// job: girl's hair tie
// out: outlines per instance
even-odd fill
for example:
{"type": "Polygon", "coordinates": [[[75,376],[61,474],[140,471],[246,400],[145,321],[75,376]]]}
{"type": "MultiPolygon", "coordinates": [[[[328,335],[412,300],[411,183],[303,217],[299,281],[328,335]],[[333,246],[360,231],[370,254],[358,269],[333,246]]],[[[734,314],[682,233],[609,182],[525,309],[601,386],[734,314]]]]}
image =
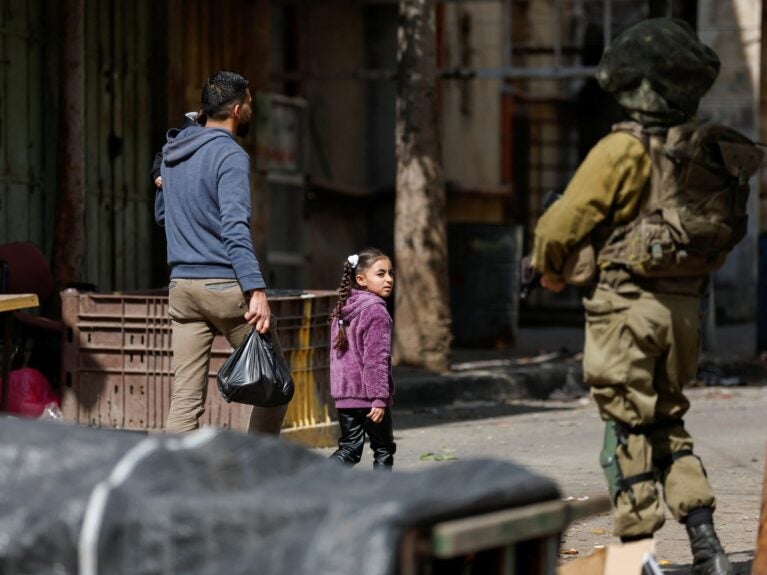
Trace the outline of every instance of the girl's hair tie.
{"type": "Polygon", "coordinates": [[[358,263],[359,259],[359,257],[356,253],[347,257],[347,261],[352,267],[356,267],[358,263]]]}
{"type": "Polygon", "coordinates": [[[346,325],[345,324],[345,323],[343,319],[339,319],[338,322],[340,326],[346,325]]]}

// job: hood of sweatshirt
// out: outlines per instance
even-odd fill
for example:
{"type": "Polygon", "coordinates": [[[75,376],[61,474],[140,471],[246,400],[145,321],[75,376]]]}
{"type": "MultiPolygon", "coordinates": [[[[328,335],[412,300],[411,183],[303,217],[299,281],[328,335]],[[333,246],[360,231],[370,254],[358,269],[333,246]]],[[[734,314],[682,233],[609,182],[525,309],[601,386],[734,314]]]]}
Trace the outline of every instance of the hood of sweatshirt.
{"type": "Polygon", "coordinates": [[[368,291],[356,289],[352,289],[351,293],[342,309],[343,319],[348,322],[352,320],[364,310],[374,305],[381,305],[385,307],[385,300],[379,296],[368,291]]]}
{"type": "Polygon", "coordinates": [[[176,129],[172,129],[167,132],[167,142],[163,148],[163,160],[166,166],[173,166],[190,158],[201,148],[213,141],[218,139],[225,138],[230,140],[234,139],[231,133],[224,129],[214,128],[205,128],[197,125],[193,125],[180,130],[176,129]]]}

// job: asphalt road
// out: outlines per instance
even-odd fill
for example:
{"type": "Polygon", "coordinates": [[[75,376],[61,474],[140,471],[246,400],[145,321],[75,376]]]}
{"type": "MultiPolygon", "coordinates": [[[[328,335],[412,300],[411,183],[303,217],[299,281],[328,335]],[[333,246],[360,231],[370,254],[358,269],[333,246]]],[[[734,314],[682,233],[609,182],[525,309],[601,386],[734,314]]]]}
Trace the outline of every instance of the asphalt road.
{"type": "MultiPolygon", "coordinates": [[[[582,496],[606,491],[605,482],[597,460],[604,430],[595,407],[588,398],[570,400],[521,400],[501,404],[485,403],[411,412],[395,409],[395,435],[398,445],[395,470],[414,470],[436,465],[447,465],[452,458],[494,457],[512,460],[557,480],[565,496],[582,496]]],[[[718,499],[715,521],[722,542],[740,574],[749,572],[757,534],[767,442],[767,387],[738,387],[734,388],[697,388],[688,390],[693,407],[686,418],[688,428],[696,441],[695,450],[702,458],[718,499]]],[[[570,525],[561,548],[572,552],[562,555],[562,562],[591,553],[595,546],[618,542],[611,534],[611,515],[604,514],[570,525]]],[[[685,530],[668,515],[667,524],[656,534],[657,556],[665,572],[680,575],[688,573],[691,556],[685,530]]],[[[368,449],[360,467],[373,466],[368,449]]]]}

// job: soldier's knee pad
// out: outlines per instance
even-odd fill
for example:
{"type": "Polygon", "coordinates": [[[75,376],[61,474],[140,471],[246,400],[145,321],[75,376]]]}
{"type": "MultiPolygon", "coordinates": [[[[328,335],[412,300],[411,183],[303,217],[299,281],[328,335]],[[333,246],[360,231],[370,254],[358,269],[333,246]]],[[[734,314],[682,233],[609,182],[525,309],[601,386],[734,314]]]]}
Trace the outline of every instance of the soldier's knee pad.
{"type": "Polygon", "coordinates": [[[606,422],[603,446],[600,455],[600,464],[607,480],[609,493],[612,500],[614,503],[620,491],[620,482],[622,479],[622,472],[617,457],[617,449],[621,442],[619,438],[618,424],[611,420],[606,422]]]}
{"type": "Polygon", "coordinates": [[[653,470],[627,477],[623,474],[617,454],[619,447],[626,447],[629,429],[621,423],[613,420],[606,421],[603,447],[600,453],[600,464],[606,477],[611,498],[614,504],[620,492],[627,492],[632,502],[634,502],[634,496],[631,488],[634,484],[646,481],[655,481],[655,475],[653,470]]]}

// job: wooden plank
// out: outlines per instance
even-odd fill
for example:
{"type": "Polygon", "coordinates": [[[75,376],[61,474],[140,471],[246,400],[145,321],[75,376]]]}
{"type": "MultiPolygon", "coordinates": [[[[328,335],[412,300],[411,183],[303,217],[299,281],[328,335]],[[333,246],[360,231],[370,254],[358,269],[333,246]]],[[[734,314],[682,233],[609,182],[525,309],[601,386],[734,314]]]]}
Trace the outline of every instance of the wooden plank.
{"type": "Polygon", "coordinates": [[[450,558],[481,550],[505,546],[512,543],[561,532],[567,526],[567,516],[565,504],[561,500],[556,500],[493,513],[440,523],[431,529],[431,542],[434,555],[440,558],[450,558]]]}
{"type": "Polygon", "coordinates": [[[0,312],[4,312],[17,310],[39,306],[38,296],[35,294],[0,294],[0,312]]]}
{"type": "Polygon", "coordinates": [[[767,575],[767,455],[765,458],[765,472],[763,482],[763,488],[762,493],[760,519],[757,539],[754,559],[752,567],[751,575],[767,575]]]}
{"type": "Polygon", "coordinates": [[[431,528],[431,543],[434,555],[441,558],[449,558],[480,550],[506,546],[513,543],[558,534],[573,520],[610,509],[609,498],[601,496],[578,502],[550,501],[507,510],[439,523],[431,528]]]}

